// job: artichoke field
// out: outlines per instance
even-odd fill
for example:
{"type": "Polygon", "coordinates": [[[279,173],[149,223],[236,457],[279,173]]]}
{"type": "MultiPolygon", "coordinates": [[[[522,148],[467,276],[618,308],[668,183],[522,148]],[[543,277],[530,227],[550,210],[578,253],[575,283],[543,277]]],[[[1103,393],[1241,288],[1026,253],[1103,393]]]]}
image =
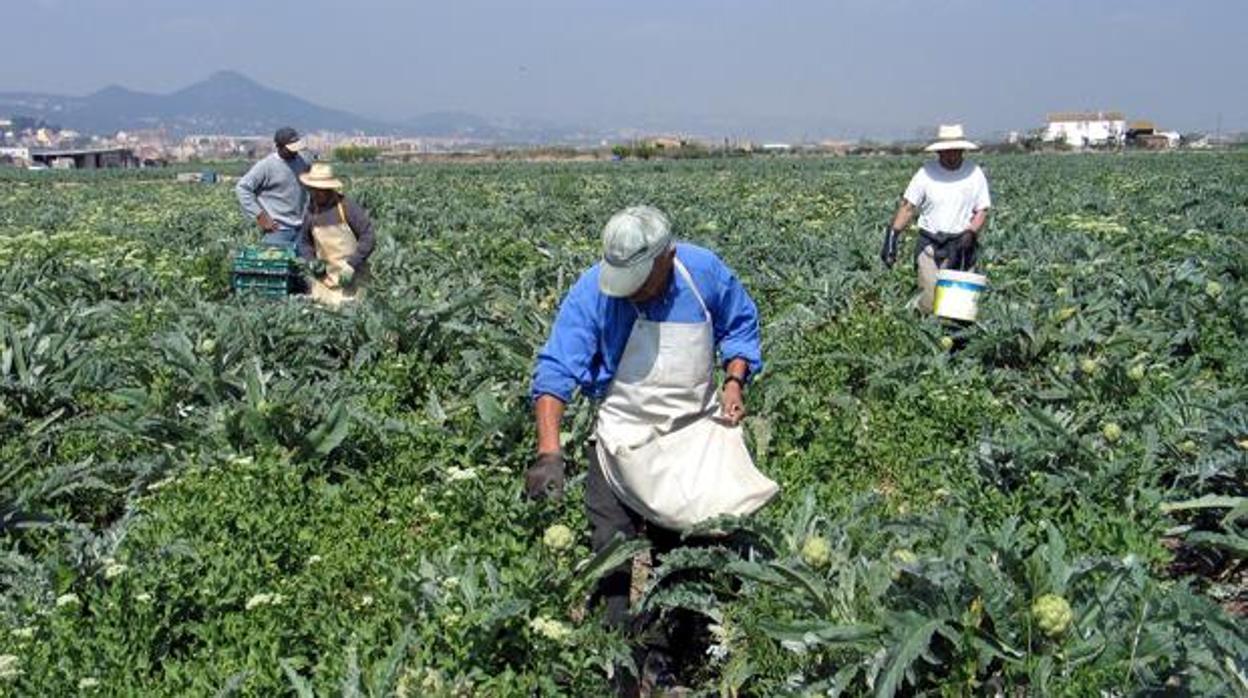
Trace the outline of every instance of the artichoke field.
{"type": "MultiPolygon", "coordinates": [[[[1248,695],[1248,183],[1244,153],[982,157],[996,205],[980,257],[991,286],[975,328],[952,328],[916,314],[910,265],[884,270],[877,258],[880,230],[919,159],[792,158],[630,163],[450,165],[347,170],[349,193],[372,214],[379,236],[368,302],[336,314],[298,299],[268,303],[229,295],[229,252],[257,238],[225,185],[178,185],[164,173],[0,174],[0,695],[601,695],[630,654],[626,639],[604,631],[584,600],[599,574],[645,551],[633,541],[591,556],[582,508],[582,467],[574,470],[563,502],[526,503],[519,486],[534,443],[527,397],[529,374],[562,295],[597,255],[599,228],[616,209],[645,201],[668,211],[680,237],[715,249],[738,273],[762,310],[766,369],[748,389],[746,431],[759,467],[782,485],[780,496],[753,520],[712,522],[750,545],[677,549],[651,572],[638,609],[695,609],[712,619],[710,647],[694,681],[702,695],[1248,695]]],[[[570,455],[580,460],[593,406],[577,401],[565,426],[570,455]]]]}

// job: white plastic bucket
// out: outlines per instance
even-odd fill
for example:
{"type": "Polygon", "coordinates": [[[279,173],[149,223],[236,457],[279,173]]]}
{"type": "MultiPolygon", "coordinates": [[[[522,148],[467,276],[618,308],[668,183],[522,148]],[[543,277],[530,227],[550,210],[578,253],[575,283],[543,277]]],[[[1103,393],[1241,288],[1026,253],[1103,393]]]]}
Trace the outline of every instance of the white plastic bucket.
{"type": "Polygon", "coordinates": [[[934,294],[934,314],[940,317],[968,322],[974,322],[977,316],[979,298],[987,287],[987,278],[979,274],[950,270],[938,270],[934,294]]]}

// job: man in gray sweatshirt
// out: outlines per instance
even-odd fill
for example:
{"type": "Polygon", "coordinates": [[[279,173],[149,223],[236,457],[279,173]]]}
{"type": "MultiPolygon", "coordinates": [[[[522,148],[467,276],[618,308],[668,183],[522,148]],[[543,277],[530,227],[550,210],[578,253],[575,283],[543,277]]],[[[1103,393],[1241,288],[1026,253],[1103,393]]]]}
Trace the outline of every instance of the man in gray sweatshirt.
{"type": "Polygon", "coordinates": [[[300,154],[303,145],[299,135],[292,127],[282,127],[275,134],[276,151],[257,162],[237,183],[235,190],[243,211],[257,222],[264,234],[262,243],[294,248],[306,213],[309,196],[297,177],[310,169],[310,165],[300,154]]]}

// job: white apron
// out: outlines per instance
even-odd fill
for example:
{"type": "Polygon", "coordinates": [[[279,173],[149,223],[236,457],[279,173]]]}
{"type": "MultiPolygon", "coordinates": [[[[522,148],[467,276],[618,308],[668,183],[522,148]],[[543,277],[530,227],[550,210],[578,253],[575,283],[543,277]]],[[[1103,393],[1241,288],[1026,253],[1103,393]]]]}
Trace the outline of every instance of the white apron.
{"type": "Polygon", "coordinates": [[[677,259],[674,267],[694,293],[704,312],[704,321],[691,323],[648,321],[639,312],[610,387],[598,413],[596,430],[597,452],[605,479],[622,502],[648,520],[669,529],[685,530],[705,520],[724,514],[749,515],[767,503],[776,493],[779,486],[756,469],[745,445],[741,428],[730,426],[722,416],[714,376],[715,352],[712,321],[704,301],[683,264],[677,259]]]}
{"type": "Polygon", "coordinates": [[[340,200],[337,206],[340,220],[337,224],[313,227],[312,234],[317,258],[325,262],[327,273],[322,279],[313,279],[311,283],[311,296],[313,300],[332,307],[339,307],[342,303],[362,297],[366,269],[357,269],[351,284],[344,286],[339,282],[339,276],[351,255],[357,251],[358,240],[348,224],[343,204],[340,200]]]}

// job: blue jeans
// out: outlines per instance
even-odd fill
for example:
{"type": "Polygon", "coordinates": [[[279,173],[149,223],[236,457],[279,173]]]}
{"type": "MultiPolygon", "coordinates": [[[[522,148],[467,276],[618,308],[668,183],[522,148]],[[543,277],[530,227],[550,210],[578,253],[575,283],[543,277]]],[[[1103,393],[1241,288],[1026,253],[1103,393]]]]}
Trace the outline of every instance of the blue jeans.
{"type": "Polygon", "coordinates": [[[279,229],[265,234],[262,239],[262,244],[276,246],[289,247],[292,251],[296,248],[299,230],[295,228],[285,227],[279,227],[279,229]]]}

